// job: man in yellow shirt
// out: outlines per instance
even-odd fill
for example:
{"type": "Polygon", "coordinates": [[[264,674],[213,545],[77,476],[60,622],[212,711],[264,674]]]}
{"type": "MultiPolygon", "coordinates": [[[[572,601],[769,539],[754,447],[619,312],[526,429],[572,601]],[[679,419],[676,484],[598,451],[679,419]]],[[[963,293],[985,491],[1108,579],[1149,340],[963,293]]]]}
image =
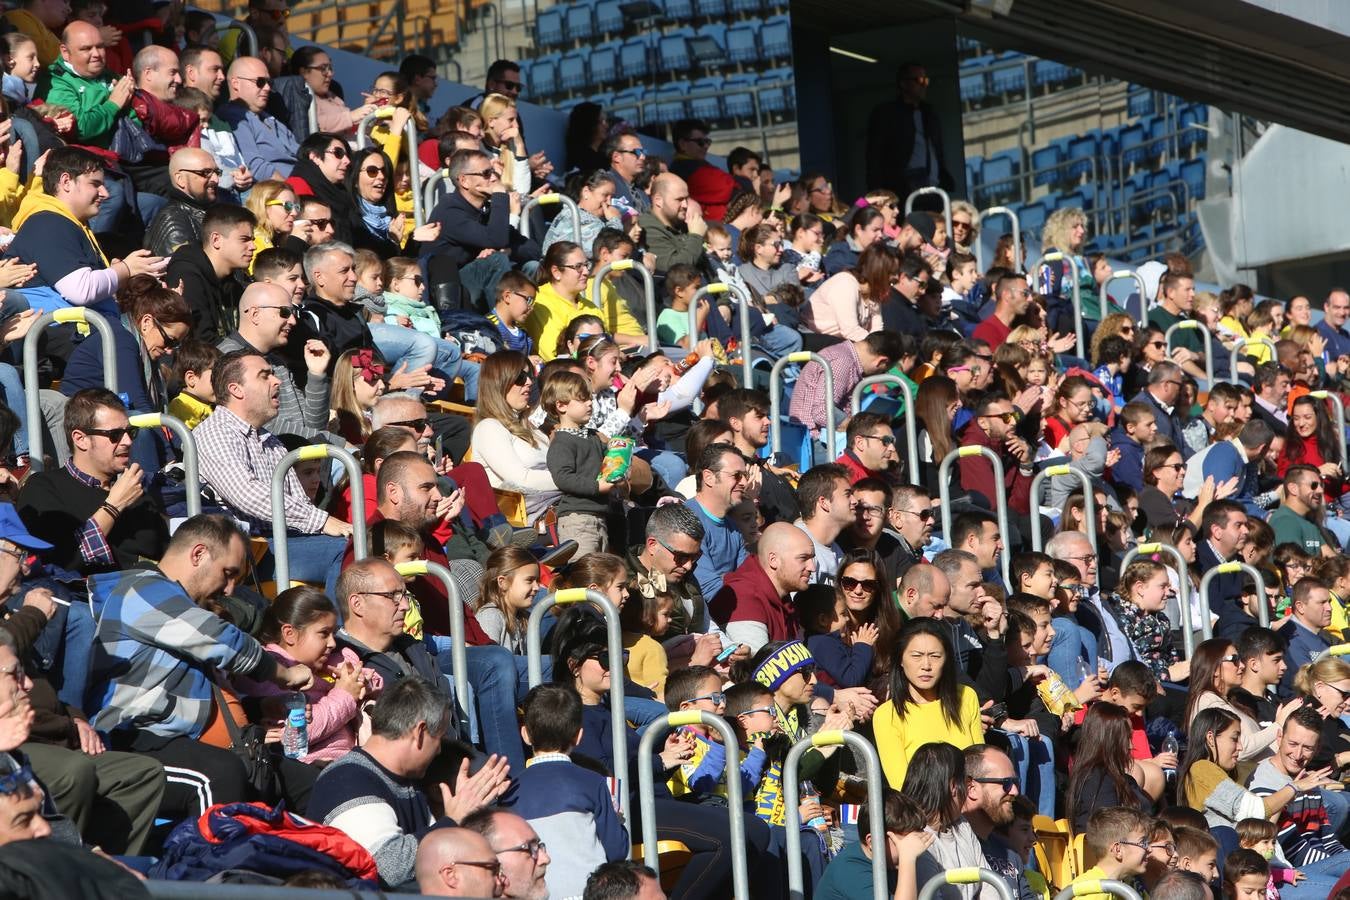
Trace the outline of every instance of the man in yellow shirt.
{"type": "MultiPolygon", "coordinates": [[[[1149,847],[1150,819],[1138,809],[1122,807],[1112,807],[1096,810],[1089,819],[1085,835],[1085,851],[1094,861],[1094,865],[1075,878],[1073,884],[1114,880],[1129,883],[1145,872],[1145,862],[1149,847]]],[[[1089,900],[1110,900],[1109,895],[1101,893],[1075,894],[1089,900]]]]}

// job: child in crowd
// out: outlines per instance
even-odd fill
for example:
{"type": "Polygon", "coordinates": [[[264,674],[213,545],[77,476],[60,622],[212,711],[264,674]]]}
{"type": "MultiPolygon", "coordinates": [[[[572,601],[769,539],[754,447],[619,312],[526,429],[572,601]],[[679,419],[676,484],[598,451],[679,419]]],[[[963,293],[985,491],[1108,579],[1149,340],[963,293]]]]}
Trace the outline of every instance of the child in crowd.
{"type": "Polygon", "coordinates": [[[957,251],[952,253],[948,260],[948,279],[943,288],[942,303],[942,312],[949,312],[953,302],[965,302],[980,277],[975,258],[971,255],[957,251]]]}
{"type": "MultiPolygon", "coordinates": [[[[1257,852],[1269,865],[1269,875],[1263,900],[1279,900],[1279,885],[1284,884],[1295,884],[1301,876],[1293,867],[1288,865],[1280,853],[1277,841],[1279,828],[1275,823],[1265,819],[1246,818],[1237,822],[1236,827],[1240,848],[1257,852]]],[[[1225,873],[1232,860],[1231,854],[1226,863],[1225,873]]]]}
{"type": "MultiPolygon", "coordinates": [[[[1089,683],[1080,696],[1071,691],[1060,675],[1044,663],[1055,636],[1051,601],[1038,594],[1024,592],[1009,598],[1010,623],[1015,614],[1019,619],[1020,646],[1008,641],[1009,665],[1028,666],[1028,679],[1034,678],[1036,696],[1049,714],[1062,717],[1082,707],[1084,700],[1096,694],[1095,686],[1089,683]],[[1028,633],[1027,622],[1031,627],[1028,633]]],[[[1063,720],[1066,728],[1071,721],[1070,717],[1063,720]]]]}
{"type": "Polygon", "coordinates": [[[510,808],[528,821],[553,857],[545,876],[549,896],[573,897],[582,895],[588,875],[605,862],[627,859],[632,851],[628,834],[615,808],[605,776],[574,763],[569,756],[581,738],[583,714],[582,703],[576,691],[564,685],[545,684],[534,687],[524,698],[522,736],[533,754],[517,778],[518,789],[510,808]]]}
{"type": "MultiPolygon", "coordinates": [[[[1043,900],[1049,900],[1050,888],[1045,876],[1030,865],[1036,837],[1033,822],[1037,812],[1035,804],[1028,798],[1020,794],[1013,798],[1011,821],[995,825],[994,831],[1008,848],[1021,859],[1028,884],[1036,895],[1043,900]]],[[[863,824],[867,820],[859,819],[863,824]]]]}
{"type": "Polygon", "coordinates": [[[509,546],[495,549],[486,560],[480,592],[474,611],[479,625],[490,638],[516,655],[524,655],[526,651],[526,631],[532,602],[540,587],[540,565],[527,550],[509,546]]]}
{"type": "Polygon", "coordinates": [[[36,43],[30,36],[17,32],[12,32],[2,37],[3,55],[0,59],[3,63],[3,95],[10,104],[25,107],[31,102],[35,94],[37,77],[41,68],[36,43]]]}
{"type": "MultiPolygon", "coordinates": [[[[657,336],[661,346],[676,346],[691,350],[698,339],[689,335],[689,311],[693,296],[702,285],[702,280],[695,268],[679,262],[668,270],[666,278],[667,307],[659,314],[657,324],[657,336]]],[[[706,297],[699,300],[696,323],[700,335],[705,330],[711,309],[711,305],[706,297]]]]}
{"type": "Polygon", "coordinates": [[[1160,879],[1173,868],[1176,862],[1175,841],[1172,826],[1162,819],[1153,819],[1148,839],[1149,848],[1145,861],[1145,871],[1140,878],[1142,885],[1151,892],[1160,879]]]}
{"type": "Polygon", "coordinates": [[[1133,401],[1123,406],[1118,417],[1117,425],[1111,432],[1109,438],[1110,448],[1119,452],[1119,457],[1114,464],[1108,467],[1108,478],[1118,484],[1126,485],[1140,493],[1143,489],[1144,447],[1153,441],[1157,433],[1157,420],[1149,403],[1142,401],[1133,401]]]}
{"type": "Polygon", "coordinates": [[[722,223],[709,223],[705,233],[703,245],[707,266],[717,280],[726,281],[721,276],[725,273],[728,279],[740,278],[736,273],[735,251],[730,233],[722,223]]]}
{"type": "Polygon", "coordinates": [[[183,421],[190,431],[211,414],[216,400],[212,384],[212,371],[221,354],[215,346],[196,341],[185,341],[173,354],[172,383],[179,387],[179,393],[169,402],[167,410],[169,414],[183,421]]]}
{"type": "Polygon", "coordinates": [[[292,302],[298,306],[305,294],[306,287],[301,257],[283,248],[271,247],[257,254],[253,260],[253,277],[257,282],[276,284],[284,288],[292,297],[292,302]]]}
{"type": "MultiPolygon", "coordinates": [[[[694,738],[694,754],[678,768],[667,785],[672,795],[678,798],[693,795],[701,798],[726,796],[726,779],[725,774],[726,752],[719,733],[704,724],[682,726],[680,730],[694,738]]],[[[726,714],[726,696],[722,690],[722,679],[711,667],[691,666],[672,673],[666,682],[665,703],[671,711],[696,709],[719,715],[726,714]]],[[[743,797],[752,797],[764,774],[766,759],[762,738],[756,738],[741,760],[740,767],[743,797]]]]}
{"type": "Polygon", "coordinates": [[[723,715],[736,733],[742,760],[757,749],[765,754],[764,768],[761,779],[745,797],[746,810],[771,825],[783,826],[785,820],[782,789],[782,766],[786,753],[786,742],[779,726],[773,692],[756,681],[733,684],[725,693],[723,715]]]}
{"type": "MultiPolygon", "coordinates": [[[[1158,683],[1148,666],[1139,661],[1130,660],[1119,664],[1111,672],[1098,700],[1111,703],[1123,708],[1130,714],[1131,730],[1131,757],[1136,760],[1154,759],[1146,734],[1143,713],[1148,704],[1156,698],[1158,691],[1158,683]]],[[[1154,760],[1164,767],[1175,769],[1178,761],[1170,753],[1154,760]]],[[[1074,721],[1077,725],[1083,722],[1088,706],[1075,711],[1074,721]]]]}
{"type": "Polygon", "coordinates": [[[1088,256],[1086,261],[1095,285],[1095,289],[1099,292],[1101,287],[1111,276],[1113,269],[1105,254],[1097,253],[1088,256]]]}
{"type": "Polygon", "coordinates": [[[504,274],[497,283],[494,311],[487,318],[496,326],[501,342],[501,348],[527,354],[537,367],[542,361],[535,351],[533,340],[522,326],[533,305],[537,288],[524,274],[512,271],[504,274]]]}
{"type": "MultiPolygon", "coordinates": [[[[335,760],[355,747],[361,702],[369,691],[377,692],[383,687],[378,673],[363,670],[359,658],[350,649],[336,650],[337,616],[331,600],[319,589],[302,585],[281,592],[264,612],[259,638],[268,652],[282,668],[300,664],[309,667],[314,674],[313,684],[304,694],[311,716],[307,727],[309,752],[300,760],[307,763],[335,760]]],[[[255,682],[241,677],[237,680],[244,694],[265,699],[261,705],[262,719],[284,723],[287,691],[271,682],[255,682]]]]}
{"type": "MultiPolygon", "coordinates": [[[[425,295],[425,281],[417,260],[407,257],[393,257],[381,263],[381,274],[378,284],[382,287],[387,310],[387,316],[402,325],[409,326],[435,339],[443,339],[439,312],[432,306],[422,300],[425,295]]],[[[373,287],[376,283],[371,276],[367,288],[373,287]]]]}
{"type": "MultiPolygon", "coordinates": [[[[200,147],[211,154],[221,170],[217,188],[217,199],[223,201],[229,198],[239,198],[251,188],[255,175],[249,172],[246,182],[236,183],[236,178],[243,175],[243,168],[246,164],[232,131],[227,127],[213,128],[214,108],[211,100],[202,90],[182,85],[173,101],[176,106],[193,111],[198,117],[200,125],[200,147]]],[[[217,120],[214,124],[224,125],[217,120]]]]}
{"type": "Polygon", "coordinates": [[[623,606],[620,616],[623,633],[623,643],[627,656],[626,672],[630,680],[653,691],[659,700],[664,699],[669,667],[666,652],[661,642],[670,624],[673,610],[673,599],[668,593],[656,598],[654,590],[651,597],[640,593],[623,606]]]}
{"type": "MultiPolygon", "coordinates": [[[[1147,838],[1151,830],[1151,823],[1148,817],[1136,809],[1124,807],[1112,807],[1096,810],[1090,817],[1085,834],[1086,855],[1093,865],[1074,879],[1074,883],[1113,880],[1129,883],[1133,879],[1144,874],[1146,868],[1147,838]]],[[[1099,900],[1105,900],[1106,895],[1099,894],[1077,895],[1099,900]]]]}
{"type": "Polygon", "coordinates": [[[326,459],[320,459],[299,460],[294,467],[295,474],[301,485],[302,489],[311,502],[317,503],[324,486],[324,474],[326,466],[326,459]]]}
{"type": "Polygon", "coordinates": [[[1119,411],[1125,403],[1124,390],[1124,377],[1131,364],[1133,349],[1131,343],[1122,336],[1114,335],[1103,340],[1100,346],[1093,375],[1110,391],[1113,410],[1119,411]]]}
{"type": "Polygon", "coordinates": [[[577,555],[606,550],[608,546],[608,532],[606,520],[610,498],[622,495],[627,479],[611,480],[601,474],[607,446],[604,438],[589,426],[593,404],[591,392],[586,378],[574,372],[561,371],[553,375],[542,388],[541,405],[553,427],[547,457],[548,467],[562,496],[557,505],[557,528],[559,540],[577,540],[577,555]]]}
{"type": "Polygon", "coordinates": [[[1190,662],[1181,658],[1171,639],[1171,626],[1165,610],[1170,589],[1167,567],[1153,560],[1137,559],[1122,572],[1112,603],[1125,636],[1129,639],[1138,658],[1146,663],[1160,681],[1176,682],[1188,678],[1190,662]]]}
{"type": "MultiPolygon", "coordinates": [[[[927,826],[926,815],[914,801],[893,789],[886,788],[883,795],[885,848],[875,846],[871,832],[864,830],[859,841],[849,844],[831,861],[813,893],[814,900],[856,900],[873,896],[874,888],[872,862],[874,853],[885,853],[888,885],[885,895],[898,900],[914,900],[921,885],[919,878],[919,860],[934,840],[936,834],[927,826]]],[[[859,823],[870,822],[867,803],[859,810],[859,823]]]]}
{"type": "Polygon", "coordinates": [[[1219,843],[1209,832],[1187,826],[1183,826],[1174,829],[1174,840],[1178,857],[1177,868],[1196,873],[1207,882],[1211,882],[1218,878],[1219,874],[1217,859],[1219,850],[1219,843]]]}
{"type": "MultiPolygon", "coordinates": [[[[863,685],[871,672],[875,644],[879,633],[875,623],[865,623],[846,636],[844,630],[848,622],[842,580],[840,586],[812,585],[797,593],[794,603],[806,637],[806,643],[820,667],[818,673],[828,676],[831,684],[840,687],[857,687],[863,685]]],[[[882,587],[873,572],[870,589],[875,594],[882,587]]],[[[857,590],[859,579],[852,576],[849,580],[857,590]]],[[[854,563],[859,569],[866,563],[854,563]]]]}
{"type": "MultiPolygon", "coordinates": [[[[416,528],[400,521],[383,519],[370,527],[370,548],[372,555],[382,557],[396,566],[402,563],[425,559],[425,543],[416,528]]],[[[422,639],[424,631],[424,622],[417,599],[410,593],[408,599],[409,606],[404,618],[404,633],[416,639],[422,639]]],[[[411,583],[412,575],[404,579],[411,583]]]]}
{"type": "Polygon", "coordinates": [[[1241,848],[1230,853],[1226,858],[1223,870],[1223,890],[1224,900],[1267,900],[1271,872],[1271,868],[1266,859],[1254,850],[1241,848]]]}
{"type": "Polygon", "coordinates": [[[1246,344],[1241,351],[1241,355],[1254,366],[1271,361],[1271,349],[1265,344],[1258,341],[1263,338],[1274,343],[1277,339],[1275,333],[1275,320],[1271,308],[1262,304],[1253,309],[1247,318],[1250,343],[1246,344]]]}

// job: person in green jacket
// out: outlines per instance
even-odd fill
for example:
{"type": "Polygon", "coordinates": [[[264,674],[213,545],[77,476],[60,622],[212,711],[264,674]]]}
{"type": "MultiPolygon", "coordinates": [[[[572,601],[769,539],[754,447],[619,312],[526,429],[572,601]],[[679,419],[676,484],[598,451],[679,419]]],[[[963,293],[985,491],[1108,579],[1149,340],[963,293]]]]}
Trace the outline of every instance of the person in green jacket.
{"type": "Polygon", "coordinates": [[[72,140],[76,143],[105,148],[109,146],[115,133],[117,119],[127,109],[135,88],[130,72],[118,77],[106,72],[106,60],[99,30],[88,22],[74,21],[67,26],[62,35],[61,57],[47,69],[50,82],[45,95],[48,103],[69,109],[75,117],[75,130],[72,140]]]}
{"type": "Polygon", "coordinates": [[[1323,484],[1319,471],[1314,466],[1301,464],[1288,467],[1284,479],[1284,502],[1269,516],[1268,523],[1275,535],[1275,544],[1294,543],[1314,557],[1319,556],[1326,538],[1318,524],[1324,514],[1325,500],[1323,484]]]}
{"type": "Polygon", "coordinates": [[[677,175],[665,173],[655,177],[651,187],[652,211],[640,215],[638,222],[645,235],[647,250],[656,256],[656,275],[663,276],[674,264],[683,263],[697,267],[703,256],[703,237],[707,229],[698,204],[690,199],[687,183],[677,175]]]}

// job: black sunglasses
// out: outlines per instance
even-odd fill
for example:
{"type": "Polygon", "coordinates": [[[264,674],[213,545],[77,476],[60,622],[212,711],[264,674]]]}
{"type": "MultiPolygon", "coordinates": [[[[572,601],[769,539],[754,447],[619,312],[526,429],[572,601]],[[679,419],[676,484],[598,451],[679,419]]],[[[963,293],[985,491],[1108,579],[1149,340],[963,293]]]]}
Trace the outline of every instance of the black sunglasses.
{"type": "Polygon", "coordinates": [[[406,427],[414,431],[419,434],[427,429],[430,421],[426,418],[419,418],[417,419],[387,423],[392,427],[406,427]]]}
{"type": "Polygon", "coordinates": [[[283,319],[290,319],[296,317],[299,312],[299,308],[291,304],[284,305],[259,305],[256,309],[268,309],[277,310],[283,319]]]}
{"type": "Polygon", "coordinates": [[[513,385],[517,387],[523,387],[533,381],[534,375],[528,370],[522,370],[515,378],[513,381],[513,385]]]}
{"type": "Polygon", "coordinates": [[[373,178],[377,175],[383,174],[383,168],[378,165],[368,165],[364,167],[364,172],[368,177],[373,178]]]}
{"type": "Polygon", "coordinates": [[[240,80],[246,83],[254,83],[259,90],[270,85],[271,81],[270,77],[262,76],[253,78],[249,78],[241,76],[235,76],[240,78],[240,80]]]}
{"type": "Polygon", "coordinates": [[[862,588],[874,593],[879,587],[879,581],[873,578],[865,579],[859,579],[847,576],[840,576],[839,581],[840,586],[846,591],[856,590],[862,588]]]}
{"type": "Polygon", "coordinates": [[[1019,780],[1015,777],[1010,776],[1002,778],[972,777],[970,780],[976,783],[1002,786],[1004,794],[1009,794],[1019,787],[1019,780]]]}
{"type": "Polygon", "coordinates": [[[128,427],[109,429],[88,429],[83,432],[88,435],[104,437],[114,444],[120,444],[124,436],[134,441],[140,429],[136,426],[126,426],[128,427]]]}
{"type": "Polygon", "coordinates": [[[337,146],[329,148],[324,151],[324,155],[331,155],[336,159],[342,159],[348,157],[348,152],[345,147],[337,146]]]}

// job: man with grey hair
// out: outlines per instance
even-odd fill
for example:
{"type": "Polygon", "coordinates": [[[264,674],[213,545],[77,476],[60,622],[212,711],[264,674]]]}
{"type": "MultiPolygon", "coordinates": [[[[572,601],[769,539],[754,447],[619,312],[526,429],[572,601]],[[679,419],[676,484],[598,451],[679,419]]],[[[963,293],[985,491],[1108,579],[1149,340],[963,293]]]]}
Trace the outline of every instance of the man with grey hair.
{"type": "Polygon", "coordinates": [[[657,508],[648,520],[644,543],[630,548],[627,559],[628,567],[632,574],[629,584],[630,592],[648,598],[670,597],[672,608],[671,621],[665,639],[682,638],[667,645],[667,655],[673,660],[687,660],[690,665],[708,665],[722,649],[722,642],[708,615],[706,600],[692,574],[702,553],[701,544],[705,536],[705,528],[700,518],[686,504],[672,503],[657,508]]]}
{"type": "Polygon", "coordinates": [[[979,669],[980,652],[984,650],[984,644],[967,620],[968,616],[976,611],[976,594],[983,580],[978,561],[974,555],[962,550],[950,549],[937,554],[931,562],[947,578],[949,589],[948,606],[953,614],[945,619],[952,631],[953,645],[956,651],[961,671],[974,675],[979,669]]]}
{"type": "MultiPolygon", "coordinates": [[[[420,783],[443,750],[443,739],[454,736],[454,717],[449,697],[436,683],[413,674],[389,682],[370,713],[371,734],[362,747],[353,750],[326,767],[315,783],[306,816],[342,830],[372,854],[384,887],[395,888],[414,880],[419,834],[425,832],[435,819],[420,783]]],[[[445,819],[455,824],[499,797],[509,785],[506,761],[492,756],[470,776],[470,759],[461,759],[454,785],[438,783],[445,819]]],[[[363,575],[398,586],[384,593],[402,592],[402,580],[387,562],[385,570],[363,575]]],[[[378,595],[367,591],[356,592],[372,599],[378,595]]],[[[381,609],[388,613],[387,596],[381,609]]]]}
{"type": "MultiPolygon", "coordinates": [[[[1080,584],[1075,591],[1077,595],[1069,604],[1070,616],[1056,616],[1053,620],[1055,634],[1047,660],[1069,687],[1076,690],[1084,680],[1077,660],[1083,660],[1089,672],[1097,670],[1097,659],[1108,659],[1108,669],[1136,656],[1132,643],[1126,635],[1113,607],[1104,602],[1098,583],[1098,559],[1086,534],[1078,531],[1066,531],[1052,537],[1046,544],[1044,550],[1054,560],[1068,562],[1078,570],[1080,584]]],[[[1173,611],[1168,616],[1175,616],[1174,621],[1180,621],[1180,614],[1173,611]]]]}
{"type": "Polygon", "coordinates": [[[545,878],[551,859],[544,843],[527,819],[505,809],[487,808],[472,814],[461,823],[463,827],[482,835],[486,840],[501,866],[504,885],[502,896],[508,900],[548,900],[549,893],[545,878]]]}
{"type": "Polygon", "coordinates": [[[1175,406],[1180,396],[1182,384],[1182,368],[1174,362],[1164,361],[1155,364],[1150,371],[1147,386],[1130,402],[1142,402],[1148,405],[1153,412],[1157,423],[1157,438],[1169,440],[1186,457],[1190,455],[1183,438],[1181,422],[1175,411],[1175,406]]]}

